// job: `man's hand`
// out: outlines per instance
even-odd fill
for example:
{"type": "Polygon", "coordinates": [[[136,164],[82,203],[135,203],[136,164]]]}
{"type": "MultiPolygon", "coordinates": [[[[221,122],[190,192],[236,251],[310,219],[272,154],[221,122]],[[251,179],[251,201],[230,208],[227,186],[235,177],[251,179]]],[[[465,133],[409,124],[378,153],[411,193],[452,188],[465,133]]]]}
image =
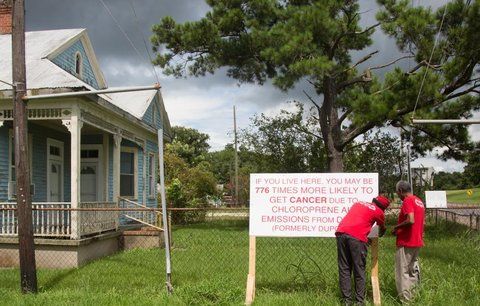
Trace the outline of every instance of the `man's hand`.
{"type": "Polygon", "coordinates": [[[395,237],[397,234],[397,230],[399,229],[395,226],[392,231],[392,233],[395,237]]]}
{"type": "Polygon", "coordinates": [[[383,237],[386,231],[386,227],[383,227],[379,229],[379,237],[383,237]]]}

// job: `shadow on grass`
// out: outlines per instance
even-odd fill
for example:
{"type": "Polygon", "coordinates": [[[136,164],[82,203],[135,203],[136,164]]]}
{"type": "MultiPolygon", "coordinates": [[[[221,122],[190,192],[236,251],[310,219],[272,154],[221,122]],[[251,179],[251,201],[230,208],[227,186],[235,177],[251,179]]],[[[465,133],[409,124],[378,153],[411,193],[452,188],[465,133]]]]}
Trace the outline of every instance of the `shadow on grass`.
{"type": "Polygon", "coordinates": [[[63,270],[57,270],[54,276],[50,278],[46,281],[44,285],[40,286],[40,292],[46,292],[53,289],[64,279],[77,273],[80,268],[76,269],[77,268],[71,268],[73,269],[63,270]]]}

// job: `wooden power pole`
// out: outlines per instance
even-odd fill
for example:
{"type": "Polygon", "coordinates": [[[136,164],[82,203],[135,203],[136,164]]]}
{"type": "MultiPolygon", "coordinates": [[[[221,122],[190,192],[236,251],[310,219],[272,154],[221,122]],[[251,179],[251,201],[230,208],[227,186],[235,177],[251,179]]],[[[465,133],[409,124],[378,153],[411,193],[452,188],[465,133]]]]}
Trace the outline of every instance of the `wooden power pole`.
{"type": "Polygon", "coordinates": [[[28,134],[28,129],[27,122],[28,116],[26,102],[22,99],[26,94],[26,75],[25,52],[25,21],[24,23],[25,11],[24,0],[13,0],[12,29],[12,75],[14,95],[14,118],[13,122],[14,128],[14,147],[16,179],[17,210],[18,218],[19,258],[20,263],[21,289],[23,293],[33,292],[37,292],[37,281],[32,219],[30,184],[30,176],[28,134]]]}

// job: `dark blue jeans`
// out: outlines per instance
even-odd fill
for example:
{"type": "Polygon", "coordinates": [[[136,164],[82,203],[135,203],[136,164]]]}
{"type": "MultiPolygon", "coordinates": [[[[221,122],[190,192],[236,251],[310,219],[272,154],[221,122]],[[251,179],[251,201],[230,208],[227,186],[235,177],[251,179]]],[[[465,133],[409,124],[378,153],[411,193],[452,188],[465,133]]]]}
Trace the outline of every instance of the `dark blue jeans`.
{"type": "Polygon", "coordinates": [[[365,273],[367,253],[367,244],[346,234],[341,234],[336,238],[337,244],[339,279],[339,284],[343,300],[345,303],[349,304],[353,302],[352,296],[351,279],[352,272],[353,272],[355,284],[355,302],[359,304],[364,304],[365,292],[365,286],[366,278],[365,273]]]}

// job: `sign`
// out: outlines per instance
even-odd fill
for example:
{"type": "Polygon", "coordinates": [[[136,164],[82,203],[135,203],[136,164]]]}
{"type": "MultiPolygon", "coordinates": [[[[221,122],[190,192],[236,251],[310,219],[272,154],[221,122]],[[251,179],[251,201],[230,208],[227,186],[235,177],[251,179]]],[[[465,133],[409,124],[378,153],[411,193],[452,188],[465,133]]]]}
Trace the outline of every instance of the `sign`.
{"type": "Polygon", "coordinates": [[[339,223],[348,211],[352,204],[358,201],[365,201],[369,202],[378,195],[378,173],[312,173],[290,174],[251,174],[250,179],[250,236],[296,237],[333,237],[339,223]]]}
{"type": "Polygon", "coordinates": [[[425,191],[426,208],[447,208],[447,202],[446,191],[425,191]]]}

